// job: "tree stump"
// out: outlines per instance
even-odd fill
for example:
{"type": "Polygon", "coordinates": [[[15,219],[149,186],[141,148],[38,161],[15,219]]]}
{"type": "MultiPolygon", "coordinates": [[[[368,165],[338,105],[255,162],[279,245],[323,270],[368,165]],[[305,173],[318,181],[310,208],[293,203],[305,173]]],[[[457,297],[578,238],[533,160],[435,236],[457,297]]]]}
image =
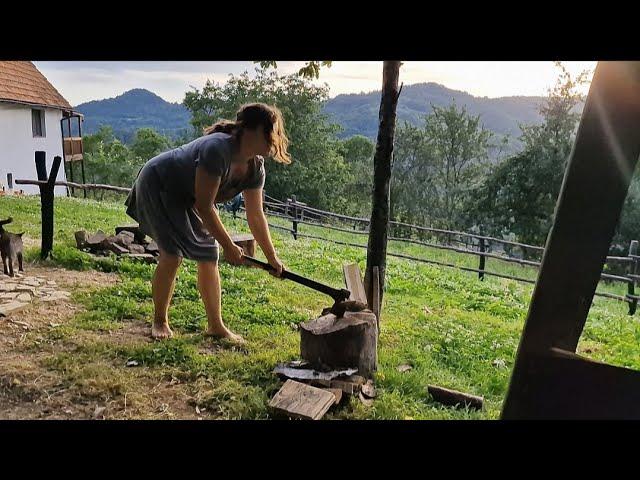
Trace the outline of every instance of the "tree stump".
{"type": "Polygon", "coordinates": [[[364,377],[369,377],[377,368],[377,338],[378,334],[376,316],[371,311],[362,311],[360,312],[345,312],[343,317],[338,318],[333,314],[328,314],[300,325],[301,341],[301,355],[303,359],[309,362],[312,367],[319,370],[349,368],[358,368],[358,374],[364,377]]]}

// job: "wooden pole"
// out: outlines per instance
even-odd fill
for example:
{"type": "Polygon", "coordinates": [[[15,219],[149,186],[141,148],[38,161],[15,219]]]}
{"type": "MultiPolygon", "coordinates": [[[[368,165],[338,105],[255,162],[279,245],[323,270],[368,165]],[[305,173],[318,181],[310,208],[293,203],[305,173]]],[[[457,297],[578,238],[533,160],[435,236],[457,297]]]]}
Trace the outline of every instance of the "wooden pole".
{"type": "Polygon", "coordinates": [[[374,168],[372,198],[372,204],[367,255],[367,263],[365,273],[365,286],[368,303],[371,304],[373,293],[373,284],[371,280],[374,265],[378,267],[379,273],[380,303],[382,301],[385,279],[387,242],[389,223],[391,166],[396,119],[396,109],[401,89],[398,84],[401,61],[384,61],[383,66],[383,76],[381,100],[379,112],[379,123],[374,162],[374,168]]]}
{"type": "MultiPolygon", "coordinates": [[[[637,255],[638,247],[638,240],[632,240],[629,249],[629,255],[633,261],[629,266],[629,275],[636,275],[638,263],[637,265],[637,259],[631,257],[637,255]]],[[[629,304],[629,315],[634,315],[637,309],[638,300],[633,298],[629,304]]],[[[633,281],[628,284],[628,295],[635,295],[635,282],[633,281]]]]}
{"type": "Polygon", "coordinates": [[[45,181],[48,183],[39,185],[41,202],[41,222],[42,226],[41,237],[41,258],[46,259],[51,253],[53,246],[54,224],[54,196],[55,180],[57,176],[61,162],[61,157],[57,155],[54,159],[49,176],[47,178],[46,165],[46,153],[38,150],[35,154],[35,159],[37,175],[40,181],[45,181]]]}

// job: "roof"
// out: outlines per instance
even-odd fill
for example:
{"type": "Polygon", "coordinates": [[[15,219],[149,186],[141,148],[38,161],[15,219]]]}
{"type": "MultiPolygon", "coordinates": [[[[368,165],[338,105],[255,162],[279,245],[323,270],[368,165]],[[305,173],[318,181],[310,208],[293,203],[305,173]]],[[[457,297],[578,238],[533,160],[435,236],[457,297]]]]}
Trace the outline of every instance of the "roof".
{"type": "Polygon", "coordinates": [[[30,61],[0,61],[0,102],[11,102],[42,106],[67,110],[72,110],[72,106],[67,101],[30,61]]]}

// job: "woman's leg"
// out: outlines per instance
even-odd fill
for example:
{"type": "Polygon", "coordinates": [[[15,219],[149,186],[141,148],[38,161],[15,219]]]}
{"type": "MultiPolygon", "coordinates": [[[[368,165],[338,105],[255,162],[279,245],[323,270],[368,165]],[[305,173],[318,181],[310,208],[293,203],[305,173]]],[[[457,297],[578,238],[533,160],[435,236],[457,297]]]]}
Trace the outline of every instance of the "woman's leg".
{"type": "Polygon", "coordinates": [[[206,335],[226,338],[238,342],[243,342],[242,337],[230,331],[223,323],[221,312],[221,285],[219,272],[217,262],[211,262],[203,261],[198,263],[198,288],[203,301],[208,319],[208,327],[206,335]]]}
{"type": "Polygon", "coordinates": [[[154,320],[152,328],[152,338],[167,338],[172,336],[172,332],[169,327],[168,320],[168,309],[173,293],[175,285],[175,278],[179,267],[182,261],[182,257],[169,254],[160,249],[158,264],[154,273],[152,284],[152,293],[154,305],[154,320]]]}

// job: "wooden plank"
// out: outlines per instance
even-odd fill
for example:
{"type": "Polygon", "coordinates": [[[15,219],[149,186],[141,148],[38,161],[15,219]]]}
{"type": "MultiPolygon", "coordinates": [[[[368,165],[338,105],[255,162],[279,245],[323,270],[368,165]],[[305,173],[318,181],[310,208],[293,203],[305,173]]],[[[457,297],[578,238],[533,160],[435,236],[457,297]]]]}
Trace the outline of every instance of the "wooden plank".
{"type": "Polygon", "coordinates": [[[535,420],[640,420],[640,372],[627,368],[609,365],[584,358],[572,352],[558,349],[551,349],[543,354],[532,353],[523,357],[520,374],[527,379],[527,390],[510,390],[511,407],[517,406],[516,414],[505,415],[503,411],[503,418],[535,420]]]}
{"type": "Polygon", "coordinates": [[[366,294],[362,277],[361,272],[357,264],[343,265],[343,270],[346,288],[352,293],[349,299],[361,302],[367,304],[366,294]]]}
{"type": "Polygon", "coordinates": [[[433,399],[443,404],[453,406],[460,408],[464,408],[466,406],[471,409],[482,409],[483,405],[483,397],[469,394],[433,385],[428,385],[427,389],[429,394],[433,397],[433,399]]]}
{"type": "MultiPolygon", "coordinates": [[[[516,360],[501,418],[508,419],[539,418],[553,408],[553,413],[571,415],[571,407],[582,392],[595,395],[587,402],[582,402],[584,413],[594,418],[609,417],[611,404],[622,410],[622,406],[614,397],[633,399],[638,406],[640,397],[640,377],[614,388],[603,388],[612,384],[587,373],[582,364],[574,371],[566,370],[566,378],[558,372],[567,366],[559,361],[535,367],[535,356],[546,354],[553,346],[574,353],[583,330],[640,153],[640,62],[598,62],[566,169],[545,251],[518,349],[516,360]],[[582,375],[581,383],[572,375],[582,375]],[[572,389],[571,380],[577,381],[572,389]]],[[[595,372],[595,367],[586,367],[595,372]]]]}
{"type": "Polygon", "coordinates": [[[343,392],[341,389],[337,388],[327,388],[323,390],[326,390],[332,393],[335,397],[335,404],[339,404],[341,401],[343,397],[343,392]]]}
{"type": "Polygon", "coordinates": [[[336,397],[333,392],[328,391],[291,380],[287,380],[283,386],[270,401],[269,406],[275,411],[286,415],[290,417],[309,420],[319,420],[329,409],[336,401],[336,397]]]}

